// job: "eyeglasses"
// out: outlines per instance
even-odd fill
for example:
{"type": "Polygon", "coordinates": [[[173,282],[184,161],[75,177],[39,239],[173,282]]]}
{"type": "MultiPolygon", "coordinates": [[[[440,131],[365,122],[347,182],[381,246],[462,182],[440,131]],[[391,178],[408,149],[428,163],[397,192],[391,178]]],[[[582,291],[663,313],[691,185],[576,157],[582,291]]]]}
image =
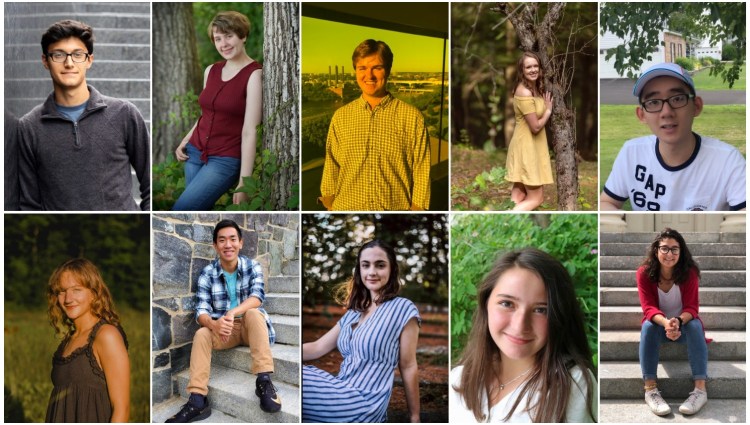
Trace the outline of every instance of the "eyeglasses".
{"type": "Polygon", "coordinates": [[[650,99],[643,102],[641,104],[645,111],[650,113],[661,112],[663,108],[665,102],[669,103],[670,107],[673,109],[677,109],[685,107],[688,103],[689,100],[696,96],[692,94],[677,94],[679,95],[672,96],[666,99],[650,99]]]}
{"type": "Polygon", "coordinates": [[[667,254],[671,251],[672,255],[677,255],[681,252],[679,247],[673,247],[671,248],[665,245],[666,246],[660,246],[658,247],[658,251],[663,254],[667,254]]]}
{"type": "Polygon", "coordinates": [[[80,51],[76,51],[72,53],[67,53],[60,51],[54,51],[46,54],[46,56],[56,63],[64,63],[69,55],[74,63],[82,63],[86,61],[89,57],[89,53],[80,51]]]}

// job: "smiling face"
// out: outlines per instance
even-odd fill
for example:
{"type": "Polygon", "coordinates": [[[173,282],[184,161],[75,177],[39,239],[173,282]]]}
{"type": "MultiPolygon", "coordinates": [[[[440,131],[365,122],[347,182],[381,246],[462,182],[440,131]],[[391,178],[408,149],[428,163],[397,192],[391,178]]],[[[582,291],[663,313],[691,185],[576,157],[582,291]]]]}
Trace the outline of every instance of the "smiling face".
{"type": "Polygon", "coordinates": [[[677,248],[679,251],[680,247],[679,242],[674,239],[670,238],[666,238],[659,241],[657,249],[657,257],[659,262],[663,269],[667,271],[672,269],[676,266],[678,262],[680,257],[680,253],[672,254],[671,249],[677,248]],[[661,252],[662,247],[667,247],[671,250],[666,254],[661,252]]]}
{"type": "Polygon", "coordinates": [[[214,29],[213,34],[213,38],[216,49],[224,59],[229,60],[239,57],[245,52],[245,44],[246,38],[240,38],[234,33],[230,31],[226,33],[218,32],[214,29]]]}
{"type": "Polygon", "coordinates": [[[525,56],[523,62],[523,75],[525,80],[531,84],[528,85],[533,86],[536,81],[540,75],[540,67],[538,62],[534,57],[525,56]]]}
{"type": "Polygon", "coordinates": [[[373,98],[381,98],[385,96],[387,92],[386,88],[387,84],[388,74],[383,60],[379,54],[375,54],[358,59],[355,67],[357,83],[366,99],[373,98]]]}
{"type": "MultiPolygon", "coordinates": [[[[675,109],[670,106],[668,102],[664,102],[661,112],[646,112],[640,105],[636,110],[636,114],[640,121],[648,126],[652,132],[660,141],[669,145],[678,145],[690,143],[694,140],[692,134],[692,125],[694,118],[701,114],[703,104],[700,96],[688,101],[687,105],[681,108],[675,109]]],[[[690,88],[683,82],[676,78],[664,76],[655,78],[647,83],[641,92],[640,102],[652,99],[666,99],[679,94],[690,95],[690,88]]]]}
{"type": "MultiPolygon", "coordinates": [[[[86,72],[90,68],[93,61],[93,55],[89,55],[85,62],[79,63],[74,63],[71,56],[66,57],[65,61],[61,63],[54,62],[45,55],[42,55],[43,66],[49,71],[55,87],[61,89],[70,90],[78,88],[86,85],[86,72]]],[[[76,37],[72,37],[63,39],[49,45],[47,53],[58,52],[66,53],[81,52],[87,53],[88,51],[83,41],[76,37]]]]}
{"type": "Polygon", "coordinates": [[[491,336],[501,353],[501,357],[515,360],[528,359],[536,355],[547,343],[548,327],[548,318],[547,313],[548,305],[546,289],[543,280],[534,272],[517,266],[506,271],[500,276],[487,301],[488,325],[491,336]]]}
{"type": "Polygon", "coordinates": [[[223,268],[235,265],[243,245],[243,241],[240,238],[236,229],[232,226],[228,226],[219,230],[216,236],[216,241],[213,245],[220,259],[223,268]]]}
{"type": "Polygon", "coordinates": [[[376,246],[364,249],[360,254],[359,269],[361,278],[365,286],[370,293],[373,300],[378,299],[377,295],[388,283],[391,272],[391,266],[386,251],[379,247],[376,246]]]}
{"type": "Polygon", "coordinates": [[[91,290],[83,285],[76,279],[74,274],[66,271],[61,275],[60,282],[60,288],[57,295],[59,304],[62,311],[66,314],[68,318],[74,321],[79,318],[88,314],[92,314],[91,309],[91,305],[93,301],[93,294],[91,290]]]}

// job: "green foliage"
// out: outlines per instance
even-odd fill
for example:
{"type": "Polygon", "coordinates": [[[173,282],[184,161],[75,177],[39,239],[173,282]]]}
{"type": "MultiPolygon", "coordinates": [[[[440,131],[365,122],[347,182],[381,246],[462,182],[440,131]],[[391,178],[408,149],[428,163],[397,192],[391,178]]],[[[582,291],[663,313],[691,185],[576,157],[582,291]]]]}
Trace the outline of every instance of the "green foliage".
{"type": "Polygon", "coordinates": [[[523,215],[496,214],[492,215],[456,215],[451,228],[451,351],[453,359],[459,359],[473,324],[473,315],[476,310],[476,290],[498,256],[510,250],[528,247],[535,247],[549,253],[560,260],[571,275],[581,307],[584,313],[586,330],[590,348],[597,359],[598,323],[597,266],[598,262],[597,241],[597,219],[595,214],[523,215]]]}
{"type": "Polygon", "coordinates": [[[352,275],[359,247],[368,240],[378,238],[390,244],[396,252],[402,284],[400,295],[415,302],[446,306],[448,297],[448,240],[447,217],[442,214],[358,214],[354,215],[306,214],[302,216],[302,259],[303,305],[334,304],[332,289],[338,284],[348,281],[352,275]]]}
{"type": "Polygon", "coordinates": [[[204,2],[194,2],[193,7],[194,20],[198,43],[198,52],[201,70],[211,64],[223,60],[208,35],[208,25],[217,13],[223,11],[236,11],[245,15],[250,22],[250,30],[246,42],[246,51],[250,57],[263,64],[263,3],[218,2],[214,3],[204,2]]]}
{"type": "Polygon", "coordinates": [[[676,63],[684,69],[688,71],[694,71],[696,62],[690,58],[684,57],[680,57],[675,60],[675,64],[676,63]]]}
{"type": "Polygon", "coordinates": [[[5,215],[5,274],[4,278],[5,300],[13,305],[28,307],[46,307],[46,290],[49,277],[54,269],[68,259],[82,256],[92,261],[100,270],[117,304],[130,306],[141,311],[149,311],[150,245],[149,216],[141,214],[85,214],[53,215],[27,214],[27,215],[5,215]]]}
{"type": "Polygon", "coordinates": [[[173,205],[185,189],[185,180],[183,164],[175,159],[174,155],[170,153],[165,161],[161,163],[154,163],[152,173],[153,178],[152,183],[152,203],[154,211],[166,211],[171,210],[173,205]]]}
{"type": "Polygon", "coordinates": [[[732,44],[724,42],[722,46],[722,61],[733,61],[738,59],[738,52],[736,47],[732,44]]]}
{"type": "Polygon", "coordinates": [[[600,13],[600,30],[603,35],[608,30],[627,42],[608,51],[605,60],[615,57],[614,65],[619,74],[634,78],[639,71],[644,60],[653,60],[653,54],[661,42],[660,35],[662,28],[669,28],[679,32],[687,39],[708,39],[713,46],[730,39],[738,55],[729,68],[722,63],[717,64],[711,70],[711,75],[720,75],[730,88],[738,81],[740,69],[744,62],[745,54],[746,13],[744,3],[688,2],[650,2],[646,3],[630,2],[623,3],[602,2],[600,13]]]}
{"type": "MultiPolygon", "coordinates": [[[[52,356],[60,342],[46,318],[47,314],[44,309],[21,310],[12,307],[6,302],[5,321],[5,347],[4,351],[6,400],[5,409],[5,422],[16,422],[21,420],[20,415],[25,415],[26,421],[37,422],[44,422],[47,403],[53,387],[50,378],[52,356]],[[8,399],[12,400],[15,411],[9,412],[8,399]]],[[[128,351],[131,370],[131,401],[130,422],[148,423],[150,419],[150,322],[149,314],[124,307],[116,300],[122,325],[128,337],[129,347],[128,351]]]]}

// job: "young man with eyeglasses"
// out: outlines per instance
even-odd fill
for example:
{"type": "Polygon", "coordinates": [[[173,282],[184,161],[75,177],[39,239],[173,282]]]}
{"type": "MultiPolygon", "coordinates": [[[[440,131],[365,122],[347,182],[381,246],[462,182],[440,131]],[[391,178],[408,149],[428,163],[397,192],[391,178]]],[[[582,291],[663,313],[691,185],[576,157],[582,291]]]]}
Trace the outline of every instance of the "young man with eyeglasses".
{"type": "Polygon", "coordinates": [[[150,210],[150,156],[148,129],[136,106],[126,101],[105,96],[86,83],[86,73],[93,64],[94,38],[93,29],[84,23],[64,19],[50,26],[42,36],[42,64],[50,73],[54,89],[42,105],[36,107],[22,118],[19,124],[20,146],[19,170],[20,206],[21,210],[41,210],[82,211],[105,210],[150,210]],[[132,196],[131,164],[135,170],[140,186],[141,203],[139,208],[132,196]]]}
{"type": "Polygon", "coordinates": [[[692,132],[693,119],[701,114],[704,102],[696,93],[693,81],[689,74],[675,63],[661,63],[648,68],[636,82],[632,93],[640,100],[635,114],[640,121],[648,126],[653,134],[627,141],[619,152],[600,198],[600,210],[620,210],[625,201],[630,199],[633,210],[656,211],[703,211],[744,210],[746,206],[746,176],[745,159],[735,147],[715,139],[692,132]]]}

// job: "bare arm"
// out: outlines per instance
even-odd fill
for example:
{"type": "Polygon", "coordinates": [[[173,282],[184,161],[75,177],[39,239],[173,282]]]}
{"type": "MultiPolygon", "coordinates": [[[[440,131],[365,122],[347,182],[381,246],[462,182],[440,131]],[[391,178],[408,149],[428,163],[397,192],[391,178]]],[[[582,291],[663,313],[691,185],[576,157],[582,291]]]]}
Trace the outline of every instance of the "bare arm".
{"type": "Polygon", "coordinates": [[[613,198],[604,192],[600,193],[600,211],[617,211],[622,209],[624,202],[613,198]]]}
{"type": "Polygon", "coordinates": [[[407,404],[410,416],[410,422],[415,423],[420,422],[420,408],[419,387],[418,366],[416,358],[416,352],[419,330],[419,326],[416,318],[412,318],[406,325],[403,330],[400,337],[400,349],[399,368],[404,384],[407,404]]]}
{"type": "Polygon", "coordinates": [[[303,361],[315,360],[327,354],[337,347],[337,340],[341,330],[338,322],[334,327],[316,341],[303,344],[302,350],[303,356],[303,361]]]}
{"type": "MultiPolygon", "coordinates": [[[[241,188],[243,184],[242,177],[252,176],[255,160],[257,140],[257,126],[261,123],[262,117],[262,70],[258,69],[250,76],[248,81],[244,122],[242,130],[240,178],[236,189],[241,188]]],[[[238,204],[249,199],[248,195],[242,192],[233,194],[233,203],[238,204]]]]}
{"type": "MultiPolygon", "coordinates": [[[[548,92],[543,95],[543,99],[546,107],[542,117],[537,117],[537,114],[534,112],[524,115],[524,117],[532,133],[535,135],[543,130],[552,113],[553,100],[550,92],[548,92]]],[[[516,90],[515,94],[519,96],[526,97],[534,96],[533,94],[529,89],[522,85],[519,85],[516,90]]]]}
{"type": "MultiPolygon", "coordinates": [[[[182,140],[175,152],[176,159],[179,161],[185,161],[188,159],[188,155],[186,153],[186,146],[189,141],[190,140],[195,129],[197,127],[198,121],[197,121],[191,129],[182,140]]],[[[206,85],[209,72],[213,65],[209,65],[204,72],[204,90],[206,85]]]]}
{"type": "Polygon", "coordinates": [[[242,315],[246,312],[251,309],[260,307],[262,304],[259,298],[254,296],[250,296],[244,301],[236,307],[229,310],[225,315],[234,318],[234,317],[242,315]]]}
{"type": "Polygon", "coordinates": [[[130,364],[128,354],[122,336],[117,328],[112,325],[104,325],[96,335],[93,346],[95,355],[105,375],[109,399],[113,409],[112,413],[111,422],[128,422],[130,411],[130,364]]]}

